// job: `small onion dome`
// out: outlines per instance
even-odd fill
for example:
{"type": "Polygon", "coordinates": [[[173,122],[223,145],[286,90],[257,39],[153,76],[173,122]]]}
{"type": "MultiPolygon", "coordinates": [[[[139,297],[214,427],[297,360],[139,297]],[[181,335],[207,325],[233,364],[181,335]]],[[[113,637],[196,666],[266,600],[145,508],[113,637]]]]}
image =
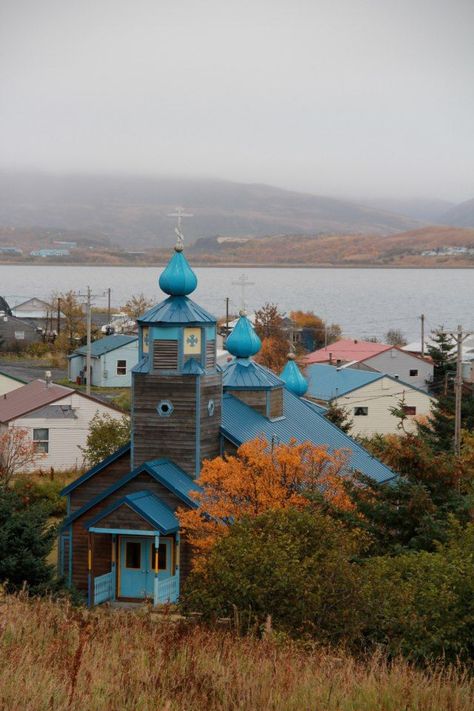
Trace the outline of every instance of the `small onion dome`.
{"type": "Polygon", "coordinates": [[[162,291],[172,296],[185,296],[193,292],[197,286],[197,278],[190,266],[179,245],[177,245],[173,256],[159,278],[159,285],[162,291]]]}
{"type": "Polygon", "coordinates": [[[297,396],[300,397],[304,395],[308,388],[308,384],[296,363],[294,354],[289,354],[287,362],[280,376],[281,380],[283,380],[287,389],[297,396]]]}
{"type": "Polygon", "coordinates": [[[240,317],[232,332],[227,338],[225,346],[229,353],[239,358],[247,358],[258,353],[261,347],[261,341],[244,312],[241,312],[240,317]]]}

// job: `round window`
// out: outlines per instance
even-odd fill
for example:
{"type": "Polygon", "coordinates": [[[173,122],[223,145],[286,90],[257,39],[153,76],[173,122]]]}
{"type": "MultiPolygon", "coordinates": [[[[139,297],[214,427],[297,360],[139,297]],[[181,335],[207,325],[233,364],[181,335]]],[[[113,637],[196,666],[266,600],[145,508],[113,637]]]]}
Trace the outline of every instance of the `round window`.
{"type": "Polygon", "coordinates": [[[157,409],[158,414],[163,417],[169,417],[172,413],[174,409],[174,408],[171,402],[167,400],[163,400],[158,404],[156,409],[157,409]]]}

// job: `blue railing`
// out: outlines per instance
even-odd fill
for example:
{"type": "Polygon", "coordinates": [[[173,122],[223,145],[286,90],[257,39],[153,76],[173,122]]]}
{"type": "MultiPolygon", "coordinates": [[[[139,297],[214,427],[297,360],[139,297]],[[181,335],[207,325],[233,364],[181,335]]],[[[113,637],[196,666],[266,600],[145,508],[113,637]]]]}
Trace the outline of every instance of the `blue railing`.
{"type": "Polygon", "coordinates": [[[155,579],[155,587],[154,604],[175,603],[179,596],[179,573],[162,580],[155,579]]]}
{"type": "Polygon", "coordinates": [[[113,598],[113,573],[111,572],[106,574],[99,576],[94,579],[94,604],[99,604],[113,598]]]}

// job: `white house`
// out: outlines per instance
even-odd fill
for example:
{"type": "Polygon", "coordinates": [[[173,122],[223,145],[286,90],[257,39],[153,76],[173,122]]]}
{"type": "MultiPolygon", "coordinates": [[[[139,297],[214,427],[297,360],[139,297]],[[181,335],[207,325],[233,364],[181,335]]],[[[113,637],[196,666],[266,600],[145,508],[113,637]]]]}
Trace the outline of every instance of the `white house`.
{"type": "Polygon", "coordinates": [[[68,470],[82,467],[83,455],[79,447],[85,445],[90,423],[96,413],[108,414],[120,420],[124,414],[115,408],[103,402],[67,387],[47,383],[43,380],[35,380],[0,397],[0,434],[13,427],[25,429],[41,455],[35,463],[29,467],[31,471],[40,467],[44,469],[68,470]]]}
{"type": "Polygon", "coordinates": [[[345,409],[352,421],[351,435],[371,436],[375,434],[396,434],[401,432],[398,428],[399,420],[391,413],[391,408],[396,407],[403,401],[403,406],[408,418],[405,423],[406,431],[415,431],[415,418],[425,418],[430,415],[433,399],[425,392],[401,380],[386,374],[345,367],[336,367],[324,364],[314,364],[307,367],[305,374],[309,384],[306,397],[324,405],[331,402],[345,409]]]}
{"type": "MultiPolygon", "coordinates": [[[[91,347],[91,385],[101,387],[131,387],[131,371],[138,361],[138,340],[137,336],[119,335],[111,335],[92,342],[91,347]]],[[[87,348],[83,346],[72,353],[69,357],[69,381],[74,382],[81,382],[85,381],[86,370],[87,348]]]]}
{"type": "Polygon", "coordinates": [[[19,388],[25,385],[25,381],[19,379],[7,373],[0,371],[0,397],[7,393],[19,388]]]}
{"type": "Polygon", "coordinates": [[[326,363],[336,366],[342,366],[347,365],[348,367],[388,374],[423,390],[428,390],[428,383],[432,381],[434,368],[432,361],[398,347],[386,344],[363,341],[356,339],[342,339],[307,355],[304,359],[305,364],[326,363]]]}

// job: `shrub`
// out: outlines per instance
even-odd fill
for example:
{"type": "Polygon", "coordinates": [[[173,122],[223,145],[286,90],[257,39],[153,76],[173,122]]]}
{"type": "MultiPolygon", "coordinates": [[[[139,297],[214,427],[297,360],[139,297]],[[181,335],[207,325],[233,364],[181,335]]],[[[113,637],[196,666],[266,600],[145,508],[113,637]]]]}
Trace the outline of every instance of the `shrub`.
{"type": "Polygon", "coordinates": [[[236,607],[247,623],[263,624],[269,614],[275,626],[294,636],[309,634],[324,642],[336,642],[342,639],[356,639],[362,618],[358,567],[350,561],[360,547],[357,536],[346,531],[342,525],[321,513],[305,510],[287,509],[267,512],[253,519],[247,518],[233,525],[229,533],[215,544],[202,568],[191,575],[184,593],[183,609],[203,612],[206,618],[214,615],[229,616],[236,607]]]}
{"type": "Polygon", "coordinates": [[[124,415],[122,418],[118,419],[107,413],[103,414],[97,413],[91,420],[85,448],[80,447],[86,462],[90,466],[94,466],[99,463],[129,441],[130,437],[130,421],[129,417],[124,415]]]}

